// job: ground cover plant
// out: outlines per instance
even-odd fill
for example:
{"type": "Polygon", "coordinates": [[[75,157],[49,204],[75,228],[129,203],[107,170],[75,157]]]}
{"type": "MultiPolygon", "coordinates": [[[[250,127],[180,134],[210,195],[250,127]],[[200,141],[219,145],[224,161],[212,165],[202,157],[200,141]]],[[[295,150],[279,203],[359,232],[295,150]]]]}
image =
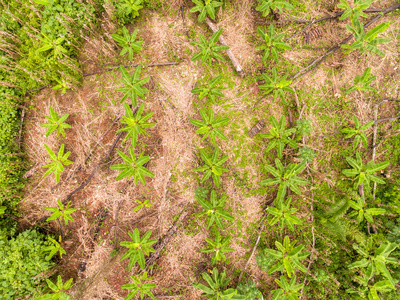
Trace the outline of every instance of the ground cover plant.
{"type": "Polygon", "coordinates": [[[400,191],[399,182],[399,61],[400,4],[396,1],[310,1],[246,0],[202,1],[171,0],[13,0],[0,2],[0,258],[1,271],[0,299],[21,299],[261,299],[399,299],[399,216],[400,191]]]}

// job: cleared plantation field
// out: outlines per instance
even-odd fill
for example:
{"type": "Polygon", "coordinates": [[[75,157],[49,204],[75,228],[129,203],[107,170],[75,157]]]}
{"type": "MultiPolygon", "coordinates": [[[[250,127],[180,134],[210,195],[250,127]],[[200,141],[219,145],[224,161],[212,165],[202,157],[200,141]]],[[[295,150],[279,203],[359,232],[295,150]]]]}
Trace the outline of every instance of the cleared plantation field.
{"type": "MultiPolygon", "coordinates": [[[[43,244],[61,246],[55,252],[31,292],[4,299],[30,299],[53,291],[46,287],[45,277],[56,283],[59,274],[64,282],[73,277],[73,285],[59,289],[74,299],[147,299],[154,294],[156,298],[189,299],[398,299],[399,261],[399,126],[398,122],[400,33],[399,4],[395,1],[368,1],[364,12],[348,9],[334,1],[295,1],[263,11],[268,1],[232,0],[216,5],[214,20],[210,9],[202,13],[201,7],[208,1],[171,1],[145,1],[137,14],[122,10],[119,1],[93,1],[95,25],[83,29],[82,40],[70,56],[75,59],[82,74],[81,82],[61,81],[58,89],[50,88],[51,84],[24,97],[20,152],[26,153],[25,184],[18,210],[18,230],[34,229],[45,235],[43,244]],[[65,164],[58,180],[54,174],[44,175],[53,150],[55,157],[62,146],[72,164],[65,164]],[[360,45],[351,35],[352,26],[361,40],[357,25],[367,24],[365,33],[377,31],[360,45]],[[55,128],[64,121],[64,132],[46,134],[48,121],[55,128]],[[140,298],[135,291],[144,282],[151,283],[140,298]],[[57,199],[75,210],[58,209],[57,199]],[[217,277],[221,287],[211,286],[217,277]]],[[[39,12],[44,9],[40,1],[26,1],[39,12]]],[[[52,56],[58,48],[54,47],[42,51],[52,56]]]]}

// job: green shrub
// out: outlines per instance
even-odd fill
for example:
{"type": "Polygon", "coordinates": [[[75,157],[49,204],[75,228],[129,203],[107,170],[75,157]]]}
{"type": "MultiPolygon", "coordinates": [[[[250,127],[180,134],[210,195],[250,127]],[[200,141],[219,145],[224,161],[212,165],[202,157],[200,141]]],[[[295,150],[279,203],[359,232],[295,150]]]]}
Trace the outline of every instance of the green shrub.
{"type": "Polygon", "coordinates": [[[49,270],[53,263],[45,260],[44,254],[40,254],[44,247],[48,246],[48,242],[45,241],[43,235],[34,230],[28,230],[19,234],[14,238],[10,236],[11,232],[7,233],[3,229],[0,233],[0,299],[12,299],[21,298],[34,291],[44,278],[44,273],[49,270]]]}
{"type": "Polygon", "coordinates": [[[117,17],[119,25],[123,25],[128,24],[132,22],[134,18],[135,18],[139,16],[139,12],[143,7],[143,0],[113,0],[112,2],[114,6],[116,11],[115,13],[117,17]]]}

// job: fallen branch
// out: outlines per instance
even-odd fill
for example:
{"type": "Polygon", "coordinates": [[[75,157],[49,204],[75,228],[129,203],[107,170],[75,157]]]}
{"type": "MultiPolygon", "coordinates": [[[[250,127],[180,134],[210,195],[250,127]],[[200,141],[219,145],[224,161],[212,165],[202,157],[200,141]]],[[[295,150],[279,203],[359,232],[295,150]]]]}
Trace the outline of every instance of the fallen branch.
{"type": "MultiPolygon", "coordinates": [[[[120,117],[116,117],[118,118],[115,118],[111,125],[102,135],[98,140],[91,151],[88,154],[85,158],[84,163],[85,165],[89,159],[94,152],[94,151],[101,142],[107,133],[111,130],[113,125],[120,119],[120,117]]],[[[71,177],[75,175],[79,170],[81,170],[83,165],[81,163],[77,169],[64,180],[64,182],[68,181],[71,177]]],[[[56,188],[62,184],[62,182],[61,181],[51,188],[52,191],[56,188]]]]}
{"type": "Polygon", "coordinates": [[[145,219],[153,216],[157,214],[157,212],[155,212],[148,215],[147,215],[139,219],[129,223],[118,225],[115,224],[111,226],[111,228],[116,227],[116,228],[119,227],[127,226],[135,224],[140,222],[145,219]]]}
{"type": "MultiPolygon", "coordinates": [[[[120,68],[120,66],[113,66],[115,67],[111,67],[99,72],[94,72],[83,74],[83,77],[85,77],[97,74],[101,74],[106,72],[115,70],[120,68]]],[[[177,65],[181,63],[179,62],[168,62],[164,63],[157,63],[146,65],[142,65],[145,67],[151,67],[162,66],[177,65]]],[[[124,65],[125,68],[132,67],[136,67],[143,64],[133,64],[129,65],[124,65]]]]}
{"type": "MultiPolygon", "coordinates": [[[[85,182],[83,183],[77,188],[69,194],[68,195],[62,202],[64,204],[71,199],[74,194],[83,189],[86,187],[102,164],[104,164],[109,158],[112,152],[115,148],[118,142],[121,138],[124,132],[120,132],[116,138],[113,144],[110,149],[105,156],[101,159],[85,182]]],[[[45,216],[40,219],[37,223],[42,223],[49,216],[45,216]]],[[[137,106],[133,111],[133,114],[135,114],[138,108],[137,106]]]]}
{"type": "Polygon", "coordinates": [[[255,252],[260,241],[261,235],[265,227],[265,224],[263,224],[260,228],[258,237],[257,238],[256,242],[252,250],[251,254],[244,267],[240,274],[238,281],[239,284],[240,282],[244,272],[246,271],[247,267],[250,262],[250,261],[254,255],[255,252]]]}
{"type": "MultiPolygon", "coordinates": [[[[115,148],[117,144],[121,138],[124,132],[120,132],[116,138],[113,144],[110,149],[104,157],[98,164],[92,172],[88,179],[76,189],[68,195],[66,199],[63,201],[61,202],[64,204],[77,192],[81,190],[90,182],[94,175],[101,165],[102,164],[108,161],[109,157],[110,157],[112,152],[115,148]]],[[[134,114],[137,112],[138,108],[137,106],[133,111],[133,115],[134,114]]]]}
{"type": "Polygon", "coordinates": [[[375,121],[375,124],[378,123],[386,121],[400,119],[400,116],[395,116],[397,117],[393,117],[381,119],[375,121]]]}
{"type": "MultiPolygon", "coordinates": [[[[226,49],[226,53],[232,62],[234,67],[239,75],[241,76],[245,75],[243,73],[243,70],[239,62],[234,55],[231,50],[232,49],[228,49],[227,51],[226,49]]],[[[208,17],[205,20],[205,21],[210,28],[214,33],[218,31],[219,30],[217,26],[213,23],[211,21],[208,17]]],[[[223,36],[221,35],[220,34],[219,40],[222,45],[227,46],[228,46],[223,36]]]]}
{"type": "Polygon", "coordinates": [[[151,253],[147,260],[146,261],[146,269],[154,263],[159,257],[161,253],[161,252],[170,240],[177,230],[180,223],[183,222],[186,217],[187,217],[188,213],[187,211],[183,211],[178,220],[174,222],[173,226],[169,229],[167,233],[162,240],[157,243],[154,248],[155,248],[155,252],[151,253]]]}
{"type": "MultiPolygon", "coordinates": [[[[341,12],[334,14],[336,15],[322,17],[318,19],[313,20],[297,19],[294,18],[282,20],[272,21],[256,21],[256,23],[263,24],[267,24],[288,23],[292,22],[293,23],[312,23],[314,24],[323,21],[337,18],[341,16],[344,12],[343,11],[341,12]]],[[[375,13],[384,11],[384,9],[377,9],[371,8],[373,9],[366,9],[362,11],[365,13],[375,13]]]]}
{"type": "MultiPolygon", "coordinates": [[[[337,18],[343,15],[344,11],[343,11],[331,16],[327,16],[314,20],[308,21],[306,20],[292,19],[292,22],[306,23],[310,23],[308,25],[298,32],[289,37],[285,42],[296,36],[302,32],[303,32],[312,25],[316,23],[328,20],[337,18]]],[[[368,13],[373,13],[382,12],[386,9],[365,9],[367,10],[363,10],[363,12],[368,13]]]]}
{"type": "Polygon", "coordinates": [[[125,200],[124,197],[119,203],[117,209],[115,217],[115,222],[113,226],[114,228],[115,226],[114,233],[114,248],[116,248],[117,242],[117,229],[118,217],[120,209],[120,208],[122,204],[125,200]]]}
{"type": "MultiPolygon", "coordinates": [[[[354,37],[352,36],[354,35],[349,35],[349,36],[342,41],[342,42],[331,48],[328,52],[321,56],[317,58],[306,67],[302,69],[290,77],[294,80],[301,76],[306,74],[319,65],[331,54],[340,49],[341,49],[341,45],[345,44],[354,37]]],[[[364,29],[368,27],[375,22],[388,13],[392,11],[400,8],[400,4],[396,4],[386,9],[382,10],[382,14],[376,16],[364,25],[364,29]]]]}

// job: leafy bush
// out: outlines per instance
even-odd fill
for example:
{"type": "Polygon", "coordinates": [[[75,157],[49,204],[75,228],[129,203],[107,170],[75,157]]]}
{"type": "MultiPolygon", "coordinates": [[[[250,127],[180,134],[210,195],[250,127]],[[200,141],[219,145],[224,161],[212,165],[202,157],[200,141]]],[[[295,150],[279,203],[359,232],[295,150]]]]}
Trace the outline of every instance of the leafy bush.
{"type": "Polygon", "coordinates": [[[139,229],[135,228],[133,233],[128,231],[129,236],[131,237],[132,241],[124,241],[119,244],[122,246],[128,248],[128,251],[121,257],[121,261],[129,258],[128,268],[131,272],[133,266],[138,262],[139,266],[143,269],[145,268],[145,259],[144,255],[149,255],[150,253],[156,251],[151,246],[158,241],[150,238],[152,231],[150,230],[145,233],[141,238],[140,235],[139,229]]]}
{"type": "Polygon", "coordinates": [[[200,100],[204,98],[209,99],[210,99],[212,103],[215,103],[217,97],[224,97],[224,96],[221,92],[221,88],[217,86],[220,81],[221,81],[222,77],[222,75],[220,75],[216,77],[209,81],[208,86],[200,86],[202,87],[192,89],[191,93],[198,94],[198,96],[200,100]]]}
{"type": "Polygon", "coordinates": [[[136,41],[137,33],[137,29],[135,29],[133,33],[129,35],[129,32],[125,26],[123,28],[123,35],[121,36],[116,34],[112,34],[113,39],[117,42],[119,46],[123,48],[121,52],[120,51],[120,56],[122,56],[126,54],[128,54],[129,60],[132,61],[134,52],[139,53],[143,49],[142,45],[144,41],[136,41]]]}
{"type": "Polygon", "coordinates": [[[340,4],[337,5],[337,7],[344,10],[343,14],[341,15],[340,20],[343,20],[349,17],[353,21],[354,19],[358,19],[360,17],[367,17],[367,15],[362,11],[369,8],[373,1],[374,0],[353,0],[354,4],[354,5],[350,6],[350,4],[345,0],[340,0],[340,4]]]}
{"type": "Polygon", "coordinates": [[[212,253],[211,264],[214,265],[219,261],[223,261],[224,262],[226,261],[226,257],[224,253],[230,252],[235,250],[231,248],[229,248],[229,244],[231,237],[229,236],[225,238],[222,238],[218,230],[214,240],[207,238],[206,237],[206,242],[209,243],[207,247],[200,250],[200,252],[205,253],[212,253]]]}
{"type": "Polygon", "coordinates": [[[122,119],[121,123],[127,125],[116,132],[128,132],[124,140],[125,141],[130,138],[131,138],[132,147],[134,148],[136,147],[138,138],[140,134],[148,136],[147,132],[145,128],[153,127],[157,124],[145,122],[153,116],[153,111],[143,116],[142,115],[144,108],[144,104],[142,103],[139,108],[135,114],[133,114],[132,110],[128,104],[124,103],[126,114],[122,119]]]}
{"type": "Polygon", "coordinates": [[[374,175],[375,172],[382,170],[389,166],[389,162],[383,162],[376,164],[372,161],[371,161],[366,164],[363,163],[360,152],[356,152],[356,160],[351,157],[346,157],[346,160],[353,169],[345,169],[341,172],[348,177],[355,178],[354,183],[354,189],[357,189],[359,185],[364,184],[366,192],[370,194],[370,182],[372,181],[381,184],[385,184],[385,181],[379,177],[374,175]]]}
{"type": "Polygon", "coordinates": [[[35,300],[55,300],[59,299],[64,300],[68,300],[71,298],[63,292],[71,288],[73,280],[73,278],[71,278],[63,284],[62,279],[60,275],[58,275],[56,284],[55,284],[51,281],[47,279],[46,280],[47,283],[49,288],[55,293],[51,294],[48,294],[37,297],[35,300]]]}
{"type": "Polygon", "coordinates": [[[152,178],[156,175],[143,166],[145,164],[150,160],[150,156],[145,156],[141,153],[138,158],[137,158],[132,147],[129,147],[128,152],[129,150],[129,156],[120,151],[117,151],[118,154],[126,164],[111,165],[110,169],[121,171],[119,175],[116,178],[117,181],[122,179],[125,177],[133,177],[134,179],[135,185],[137,185],[139,181],[143,184],[146,183],[144,175],[152,178]]]}
{"type": "Polygon", "coordinates": [[[11,232],[0,231],[0,299],[14,299],[23,297],[34,291],[36,287],[40,284],[44,277],[44,273],[48,271],[53,264],[52,262],[46,260],[42,251],[49,244],[45,240],[43,235],[34,230],[28,230],[19,234],[15,237],[10,237],[11,232]]]}
{"type": "Polygon", "coordinates": [[[265,84],[259,86],[260,89],[265,90],[265,94],[267,95],[271,93],[273,94],[273,96],[274,102],[278,96],[280,97],[281,101],[285,104],[287,104],[284,91],[294,93],[294,89],[289,86],[292,82],[292,80],[286,80],[286,79],[288,75],[284,75],[284,77],[280,78],[279,79],[275,66],[272,70],[272,77],[270,77],[266,74],[264,73],[263,72],[262,77],[265,82],[265,84]]]}
{"type": "Polygon", "coordinates": [[[74,219],[69,215],[78,210],[73,208],[69,208],[71,201],[70,200],[65,208],[64,204],[61,201],[57,199],[58,208],[56,207],[44,207],[44,209],[48,210],[52,212],[53,212],[51,216],[45,220],[48,222],[52,220],[59,219],[64,220],[66,226],[67,224],[68,226],[68,221],[70,221],[74,222],[74,219]]]}
{"type": "Polygon", "coordinates": [[[217,128],[224,126],[229,122],[229,118],[222,118],[219,116],[215,117],[212,109],[200,109],[199,113],[204,121],[192,119],[189,121],[194,125],[200,128],[195,133],[203,135],[201,141],[205,139],[210,136],[212,144],[216,147],[216,137],[217,137],[223,140],[227,140],[226,136],[217,128]]]}
{"type": "Polygon", "coordinates": [[[283,276],[281,276],[280,279],[281,280],[275,279],[275,281],[278,285],[280,288],[273,291],[273,296],[272,294],[271,300],[286,299],[295,300],[300,299],[298,298],[301,294],[297,291],[301,290],[304,285],[305,284],[297,284],[296,286],[297,277],[295,276],[288,282],[286,278],[283,276]]]}
{"type": "Polygon", "coordinates": [[[215,13],[216,13],[215,9],[223,5],[223,4],[224,3],[213,0],[192,0],[193,3],[194,1],[195,6],[189,11],[193,13],[196,12],[200,12],[198,18],[198,22],[203,22],[205,19],[207,15],[212,19],[214,20],[215,18],[215,13]]]}
{"type": "Polygon", "coordinates": [[[219,228],[223,228],[222,219],[229,221],[233,221],[234,217],[229,214],[227,210],[224,209],[224,205],[226,200],[227,200],[227,196],[225,195],[218,199],[215,190],[212,190],[210,197],[210,201],[203,199],[197,198],[198,202],[200,203],[204,210],[204,211],[199,214],[199,216],[207,215],[208,218],[207,223],[207,229],[209,229],[215,222],[219,228]]]}
{"type": "Polygon", "coordinates": [[[43,168],[47,168],[49,169],[45,172],[44,177],[48,176],[49,174],[54,173],[57,184],[60,180],[60,176],[61,174],[64,170],[64,165],[69,165],[74,163],[68,159],[69,156],[71,152],[69,150],[68,152],[64,154],[64,144],[62,144],[59,150],[57,155],[52,151],[48,145],[44,144],[45,147],[50,157],[51,162],[48,164],[43,166],[43,168]]]}
{"type": "Polygon", "coordinates": [[[354,35],[356,41],[351,44],[344,44],[340,46],[344,49],[347,49],[345,53],[349,53],[355,50],[359,50],[362,53],[369,51],[384,57],[384,53],[377,48],[378,44],[390,42],[390,39],[382,38],[376,36],[380,33],[382,33],[389,27],[390,23],[386,22],[387,23],[382,23],[378,25],[366,33],[365,33],[364,29],[364,25],[360,23],[361,22],[357,19],[354,21],[355,27],[348,25],[346,27],[350,33],[354,35]]]}
{"type": "Polygon", "coordinates": [[[269,27],[268,32],[265,32],[262,27],[257,27],[257,31],[262,38],[266,44],[256,47],[256,50],[264,50],[264,54],[262,58],[265,62],[271,55],[275,61],[278,62],[279,55],[279,51],[291,49],[291,47],[283,42],[282,39],[284,35],[283,33],[276,35],[275,34],[275,29],[272,23],[269,27]]]}
{"type": "Polygon", "coordinates": [[[143,7],[143,0],[114,0],[112,1],[116,10],[116,14],[118,21],[119,24],[123,25],[131,23],[135,18],[139,16],[139,12],[143,7]]]}
{"type": "Polygon", "coordinates": [[[348,94],[356,90],[361,91],[374,91],[376,90],[369,85],[376,79],[376,76],[371,76],[371,68],[368,67],[363,73],[362,75],[356,75],[354,81],[354,85],[348,89],[346,90],[346,94],[348,94]]]}
{"type": "Polygon", "coordinates": [[[148,91],[146,88],[142,87],[145,84],[150,80],[150,77],[147,77],[140,79],[141,69],[141,64],[136,68],[134,74],[130,75],[125,68],[121,64],[120,69],[122,74],[122,78],[121,82],[125,85],[122,87],[117,89],[117,91],[125,93],[124,94],[120,101],[121,103],[130,97],[133,108],[137,106],[137,100],[138,96],[143,97],[148,91]]]}
{"type": "Polygon", "coordinates": [[[262,14],[265,18],[270,12],[274,12],[275,9],[279,10],[280,13],[282,13],[283,9],[287,9],[290,10],[294,8],[290,3],[282,0],[258,0],[259,4],[259,6],[255,9],[258,11],[262,12],[262,14]]]}
{"type": "Polygon", "coordinates": [[[290,279],[293,273],[295,273],[295,268],[304,273],[308,270],[302,265],[301,261],[308,257],[311,253],[302,251],[305,246],[303,245],[299,245],[295,247],[296,241],[290,242],[289,237],[285,236],[283,244],[275,240],[275,245],[278,250],[279,251],[275,250],[266,248],[263,250],[265,254],[273,256],[277,261],[271,268],[267,273],[271,274],[278,271],[286,272],[290,279]]]}
{"type": "Polygon", "coordinates": [[[224,172],[228,172],[229,170],[221,166],[228,160],[228,156],[226,155],[220,158],[219,157],[220,152],[219,148],[215,148],[213,154],[210,156],[206,153],[204,149],[200,149],[200,155],[202,159],[206,164],[193,170],[193,171],[198,172],[205,172],[201,180],[201,184],[211,176],[217,188],[220,186],[221,176],[224,172]]]}
{"type": "Polygon", "coordinates": [[[301,190],[299,189],[298,185],[304,185],[309,183],[307,180],[303,179],[297,175],[303,171],[306,165],[305,161],[299,164],[289,164],[285,169],[282,163],[279,159],[275,159],[276,169],[270,165],[264,165],[265,170],[272,174],[275,178],[268,179],[261,181],[261,185],[272,185],[279,184],[277,197],[276,200],[278,201],[282,201],[286,193],[288,187],[294,192],[299,195],[301,194],[301,190]]]}
{"type": "Polygon", "coordinates": [[[260,137],[271,139],[265,151],[268,152],[273,149],[276,148],[278,158],[282,158],[283,150],[286,144],[295,149],[299,148],[298,147],[297,143],[290,138],[291,135],[296,132],[296,128],[292,128],[288,129],[285,128],[285,120],[284,116],[281,117],[279,123],[274,116],[270,116],[270,123],[272,126],[269,133],[264,134],[260,134],[260,137]]]}
{"type": "Polygon", "coordinates": [[[212,271],[212,276],[205,272],[201,274],[201,275],[208,285],[208,286],[204,285],[200,283],[194,283],[193,286],[203,291],[202,297],[204,296],[211,300],[214,299],[241,299],[241,297],[235,297],[237,294],[237,290],[232,288],[226,289],[226,287],[230,281],[230,279],[226,278],[226,273],[225,269],[221,274],[215,266],[212,271]]]}
{"type": "Polygon", "coordinates": [[[212,35],[208,42],[205,37],[201,34],[199,34],[200,42],[192,41],[189,43],[194,46],[197,46],[200,52],[194,54],[191,60],[194,61],[201,59],[203,63],[211,63],[212,59],[220,60],[223,61],[224,59],[219,52],[230,49],[228,46],[220,45],[216,44],[219,38],[222,33],[222,29],[220,29],[212,35]]]}
{"type": "Polygon", "coordinates": [[[52,132],[57,131],[57,138],[60,134],[64,137],[65,137],[65,133],[64,129],[67,129],[72,127],[68,124],[67,124],[63,122],[68,118],[69,114],[65,114],[60,117],[56,111],[55,112],[51,106],[50,109],[50,116],[45,116],[48,120],[50,122],[42,124],[39,126],[48,128],[45,135],[47,138],[52,132]]]}
{"type": "Polygon", "coordinates": [[[132,275],[130,276],[133,282],[133,283],[126,284],[121,286],[122,289],[127,289],[131,290],[128,294],[125,299],[126,300],[132,299],[134,297],[139,293],[141,299],[145,299],[145,296],[148,296],[153,299],[154,299],[155,295],[150,290],[156,287],[156,284],[148,283],[145,282],[148,281],[152,279],[152,277],[148,277],[147,275],[147,271],[146,271],[141,275],[143,276],[134,276],[132,275]]]}
{"type": "Polygon", "coordinates": [[[290,208],[291,200],[292,199],[288,197],[287,201],[286,202],[280,201],[276,201],[276,207],[268,206],[266,210],[274,216],[269,222],[270,225],[274,225],[279,222],[279,227],[282,231],[286,226],[292,231],[294,231],[294,225],[302,225],[302,221],[293,214],[297,212],[297,208],[290,208]]]}

